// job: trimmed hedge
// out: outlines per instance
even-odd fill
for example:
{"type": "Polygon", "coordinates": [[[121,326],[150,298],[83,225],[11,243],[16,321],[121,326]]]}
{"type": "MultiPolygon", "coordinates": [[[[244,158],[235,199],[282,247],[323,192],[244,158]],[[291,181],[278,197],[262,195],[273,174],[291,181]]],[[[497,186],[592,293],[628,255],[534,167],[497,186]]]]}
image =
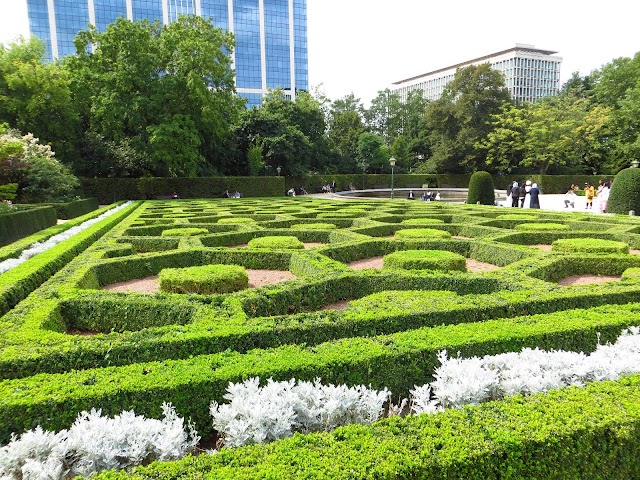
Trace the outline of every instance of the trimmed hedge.
{"type": "Polygon", "coordinates": [[[442,219],[430,218],[411,218],[409,219],[405,219],[400,222],[403,225],[425,225],[442,224],[446,223],[442,219]]]}
{"type": "Polygon", "coordinates": [[[430,240],[439,238],[442,239],[451,237],[450,233],[444,230],[431,229],[425,228],[418,228],[414,229],[409,229],[397,230],[394,235],[396,238],[401,240],[408,239],[412,240],[417,239],[421,239],[430,240]]]}
{"type": "Polygon", "coordinates": [[[493,179],[489,173],[484,171],[478,171],[473,173],[469,182],[468,194],[466,203],[469,204],[494,205],[495,201],[495,196],[493,179]]]}
{"type": "Polygon", "coordinates": [[[629,245],[623,242],[593,238],[574,238],[572,239],[561,239],[555,240],[552,244],[552,250],[555,252],[582,253],[599,253],[612,254],[617,253],[624,254],[629,253],[629,245]]]}
{"type": "Polygon", "coordinates": [[[193,419],[199,432],[206,435],[212,432],[208,404],[213,400],[221,403],[228,384],[253,376],[283,380],[293,378],[309,380],[319,377],[330,383],[371,384],[373,388],[387,387],[396,395],[406,395],[414,385],[431,381],[434,370],[438,364],[437,353],[445,349],[465,357],[515,351],[527,347],[591,352],[599,342],[613,341],[623,329],[638,322],[638,312],[625,311],[619,307],[604,307],[593,311],[577,310],[548,315],[540,315],[465,324],[426,328],[373,338],[348,338],[307,348],[300,345],[289,345],[267,350],[253,350],[244,354],[232,352],[199,356],[183,360],[169,360],[116,367],[98,368],[58,374],[41,374],[22,379],[0,381],[0,442],[7,442],[12,432],[21,432],[39,425],[46,429],[57,430],[70,426],[80,411],[98,407],[107,415],[130,409],[146,416],[159,417],[161,403],[169,401],[175,405],[179,414],[193,419]]]}
{"type": "Polygon", "coordinates": [[[72,219],[96,210],[99,208],[99,203],[97,198],[87,198],[85,199],[80,199],[65,203],[60,203],[50,204],[56,209],[57,218],[62,219],[72,219]]]}
{"type": "Polygon", "coordinates": [[[220,264],[181,268],[170,268],[160,271],[159,278],[161,291],[173,293],[194,293],[206,295],[228,293],[248,288],[248,276],[245,268],[237,265],[225,265],[220,264]]]}
{"type": "Polygon", "coordinates": [[[44,207],[22,208],[10,213],[0,214],[0,246],[9,244],[15,241],[39,231],[55,225],[57,221],[55,209],[49,205],[44,207]]]}
{"type": "Polygon", "coordinates": [[[406,250],[385,255],[383,259],[383,268],[388,269],[425,270],[459,271],[466,272],[466,258],[461,255],[451,252],[435,250],[406,250]]]}
{"type": "Polygon", "coordinates": [[[558,231],[569,230],[570,228],[568,225],[555,223],[524,223],[514,226],[515,230],[522,231],[558,231]]]}
{"type": "Polygon", "coordinates": [[[161,236],[164,237],[183,237],[194,236],[203,234],[207,234],[210,232],[205,228],[190,227],[192,228],[181,228],[167,229],[162,231],[161,236]]]}
{"type": "Polygon", "coordinates": [[[97,480],[166,480],[178,478],[208,478],[235,480],[262,478],[303,479],[313,478],[354,480],[377,478],[391,479],[426,478],[436,480],[507,478],[551,479],[588,478],[630,479],[640,477],[640,462],[637,454],[640,426],[640,374],[614,381],[591,383],[584,388],[572,387],[524,398],[520,396],[459,410],[452,409],[440,414],[388,418],[369,426],[351,425],[326,433],[299,435],[265,445],[220,450],[212,455],[190,456],[176,462],[160,462],[126,471],[101,473],[94,476],[97,480]]]}
{"type": "Polygon", "coordinates": [[[630,210],[636,211],[636,215],[640,215],[640,168],[635,168],[631,167],[620,171],[616,176],[615,180],[612,184],[607,207],[607,211],[611,213],[623,214],[627,215],[630,210]]]}
{"type": "Polygon", "coordinates": [[[266,236],[252,239],[248,243],[249,248],[288,249],[305,249],[304,243],[294,236],[266,236]]]}

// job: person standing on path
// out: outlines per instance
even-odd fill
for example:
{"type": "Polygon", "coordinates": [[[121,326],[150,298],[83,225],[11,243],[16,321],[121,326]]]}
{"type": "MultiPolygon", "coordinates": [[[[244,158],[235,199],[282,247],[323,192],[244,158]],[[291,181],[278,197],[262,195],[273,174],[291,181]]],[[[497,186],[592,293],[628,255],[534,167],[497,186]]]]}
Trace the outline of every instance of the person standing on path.
{"type": "Polygon", "coordinates": [[[522,208],[524,207],[525,200],[528,192],[524,182],[519,186],[518,191],[518,197],[520,201],[520,203],[519,207],[522,208]]]}
{"type": "Polygon", "coordinates": [[[514,181],[511,190],[512,207],[518,207],[519,188],[518,183],[514,181]]]}
{"type": "Polygon", "coordinates": [[[539,196],[540,193],[538,188],[537,183],[533,183],[529,192],[530,198],[530,203],[529,208],[534,209],[540,209],[539,196]]]}
{"type": "Polygon", "coordinates": [[[586,202],[585,209],[592,209],[593,205],[593,199],[595,195],[595,191],[594,187],[587,182],[586,181],[584,190],[585,194],[586,202]]]}

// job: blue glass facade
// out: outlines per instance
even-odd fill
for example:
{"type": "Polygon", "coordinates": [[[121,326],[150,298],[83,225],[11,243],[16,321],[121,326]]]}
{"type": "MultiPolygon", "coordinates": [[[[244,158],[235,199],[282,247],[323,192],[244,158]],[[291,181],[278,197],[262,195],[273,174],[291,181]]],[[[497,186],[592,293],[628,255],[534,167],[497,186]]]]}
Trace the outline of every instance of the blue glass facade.
{"type": "Polygon", "coordinates": [[[95,16],[96,26],[99,31],[105,31],[107,26],[119,17],[127,18],[126,0],[94,0],[95,10],[95,16]]]}
{"type": "Polygon", "coordinates": [[[234,33],[236,40],[233,62],[236,73],[236,86],[238,94],[246,98],[249,107],[259,105],[262,97],[268,89],[282,88],[289,97],[296,90],[308,90],[307,21],[306,0],[27,0],[31,33],[44,40],[48,58],[52,59],[75,53],[74,38],[79,31],[86,29],[89,23],[94,23],[98,31],[104,31],[110,23],[121,17],[136,21],[143,19],[168,23],[183,14],[198,14],[210,19],[214,26],[234,33]]]}

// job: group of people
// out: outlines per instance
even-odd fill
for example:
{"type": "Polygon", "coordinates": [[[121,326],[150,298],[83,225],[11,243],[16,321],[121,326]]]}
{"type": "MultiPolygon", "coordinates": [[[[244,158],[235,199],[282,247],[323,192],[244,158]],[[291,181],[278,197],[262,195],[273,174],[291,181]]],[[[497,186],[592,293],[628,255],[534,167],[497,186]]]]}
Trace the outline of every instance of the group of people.
{"type": "Polygon", "coordinates": [[[224,190],[226,191],[222,194],[222,198],[242,198],[243,196],[243,194],[237,191],[236,192],[232,194],[227,190],[224,190]]]}
{"type": "MultiPolygon", "coordinates": [[[[423,193],[420,198],[424,201],[438,201],[440,200],[440,196],[439,192],[423,192],[423,193]]],[[[409,200],[415,200],[415,196],[413,190],[410,190],[407,196],[408,201],[409,200]]]]}
{"type": "Polygon", "coordinates": [[[513,181],[513,183],[507,187],[507,197],[511,197],[512,207],[526,208],[539,209],[540,207],[539,197],[540,193],[537,183],[532,183],[530,179],[523,182],[513,181]]]}
{"type": "MultiPolygon", "coordinates": [[[[600,213],[604,213],[607,209],[611,183],[604,180],[599,180],[597,188],[588,182],[584,184],[585,209],[593,209],[594,198],[596,201],[597,209],[600,213]]],[[[569,188],[565,195],[564,204],[565,202],[565,208],[575,208],[576,199],[577,197],[576,191],[581,189],[578,185],[572,184],[569,188]]]]}
{"type": "Polygon", "coordinates": [[[303,186],[297,187],[299,188],[292,187],[288,190],[286,192],[286,196],[292,196],[294,197],[298,195],[306,195],[307,193],[303,186]]]}
{"type": "Polygon", "coordinates": [[[334,181],[330,184],[328,184],[328,183],[322,186],[322,193],[335,193],[337,188],[337,185],[335,180],[332,180],[334,181]]]}

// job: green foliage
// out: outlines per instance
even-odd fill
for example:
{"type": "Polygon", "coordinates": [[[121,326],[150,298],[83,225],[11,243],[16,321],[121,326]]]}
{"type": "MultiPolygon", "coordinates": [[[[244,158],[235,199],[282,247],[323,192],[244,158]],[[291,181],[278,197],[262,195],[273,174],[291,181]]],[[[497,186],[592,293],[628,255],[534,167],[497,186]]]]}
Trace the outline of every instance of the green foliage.
{"type": "Polygon", "coordinates": [[[467,202],[469,204],[494,205],[495,201],[495,196],[493,180],[489,172],[479,171],[472,174],[471,179],[470,178],[467,202]]]}
{"type": "Polygon", "coordinates": [[[288,249],[304,249],[304,243],[294,236],[266,236],[252,239],[248,243],[249,248],[288,249]]]}
{"type": "Polygon", "coordinates": [[[640,168],[635,168],[631,167],[623,170],[618,173],[612,185],[608,202],[607,211],[611,213],[626,214],[631,210],[635,211],[637,215],[640,211],[640,168]]]}
{"type": "Polygon", "coordinates": [[[176,228],[163,230],[161,234],[162,237],[182,237],[195,236],[210,233],[206,228],[198,228],[194,227],[186,228],[176,228]]]}
{"type": "Polygon", "coordinates": [[[10,183],[8,184],[0,185],[0,201],[12,200],[15,199],[18,187],[18,183],[10,183]]]}
{"type": "Polygon", "coordinates": [[[84,199],[79,199],[64,203],[55,203],[51,205],[56,209],[57,219],[66,219],[64,220],[72,219],[96,210],[100,207],[96,198],[86,198],[84,199]]]}
{"type": "Polygon", "coordinates": [[[56,224],[57,219],[55,210],[51,207],[35,207],[13,211],[0,215],[0,245],[7,245],[19,239],[56,224]]]}
{"type": "Polygon", "coordinates": [[[555,223],[524,223],[514,226],[515,230],[522,231],[550,231],[552,232],[557,231],[570,230],[570,227],[568,225],[555,223]]]}
{"type": "Polygon", "coordinates": [[[441,414],[389,418],[369,426],[347,426],[328,433],[299,436],[265,445],[239,448],[166,463],[158,462],[134,470],[96,474],[97,480],[169,480],[179,476],[192,478],[243,479],[267,477],[298,478],[304,477],[334,479],[348,477],[352,479],[379,478],[392,479],[421,478],[460,480],[491,478],[498,472],[511,472],[517,478],[636,478],[640,473],[640,465],[636,455],[638,420],[632,412],[640,407],[637,391],[640,386],[639,375],[634,375],[615,382],[592,383],[584,388],[570,388],[524,398],[519,396],[503,401],[458,410],[452,409],[441,414]]]}
{"type": "Polygon", "coordinates": [[[222,225],[233,224],[254,224],[255,222],[256,221],[252,218],[248,217],[225,217],[217,219],[217,223],[222,225]]]}
{"type": "MultiPolygon", "coordinates": [[[[110,24],[104,32],[99,32],[93,27],[79,33],[75,40],[78,53],[64,60],[71,77],[72,92],[83,122],[91,127],[87,132],[101,141],[91,143],[96,149],[92,156],[99,162],[97,174],[103,176],[114,173],[118,176],[139,176],[151,174],[158,176],[195,176],[202,173],[221,172],[226,169],[226,146],[232,135],[232,128],[241,110],[242,100],[235,96],[230,56],[234,46],[233,34],[222,32],[201,16],[182,16],[164,27],[145,20],[134,22],[121,18],[110,24]],[[131,152],[122,156],[119,150],[131,152]]],[[[77,165],[83,171],[96,167],[77,165]]]]}
{"type": "Polygon", "coordinates": [[[307,223],[305,224],[293,224],[289,227],[292,229],[315,230],[330,230],[337,229],[337,225],[330,223],[307,223]]]}
{"type": "Polygon", "coordinates": [[[160,287],[161,291],[176,293],[194,293],[206,295],[222,293],[228,293],[244,289],[248,287],[248,276],[245,268],[237,265],[205,265],[201,266],[182,268],[170,268],[161,270],[159,275],[160,287]]]}
{"type": "Polygon", "coordinates": [[[552,244],[552,249],[554,252],[585,253],[589,254],[594,253],[604,253],[609,254],[618,253],[625,254],[629,253],[629,245],[623,242],[593,238],[573,238],[571,239],[561,239],[555,240],[552,244]]]}
{"type": "Polygon", "coordinates": [[[424,228],[417,228],[415,229],[405,229],[396,231],[394,235],[396,239],[422,239],[429,240],[439,238],[450,238],[451,234],[445,230],[441,230],[424,228]]]}
{"type": "Polygon", "coordinates": [[[389,153],[382,137],[376,134],[369,132],[362,132],[358,138],[358,164],[364,173],[365,171],[372,170],[377,173],[380,173],[388,167],[389,153]]]}
{"type": "Polygon", "coordinates": [[[403,225],[426,225],[441,224],[445,223],[444,220],[435,218],[411,218],[409,219],[405,219],[400,222],[403,225]]]}
{"type": "Polygon", "coordinates": [[[466,258],[461,255],[451,252],[436,250],[406,250],[385,255],[383,259],[383,267],[386,269],[427,270],[436,270],[449,271],[453,270],[466,272],[466,258]]]}

